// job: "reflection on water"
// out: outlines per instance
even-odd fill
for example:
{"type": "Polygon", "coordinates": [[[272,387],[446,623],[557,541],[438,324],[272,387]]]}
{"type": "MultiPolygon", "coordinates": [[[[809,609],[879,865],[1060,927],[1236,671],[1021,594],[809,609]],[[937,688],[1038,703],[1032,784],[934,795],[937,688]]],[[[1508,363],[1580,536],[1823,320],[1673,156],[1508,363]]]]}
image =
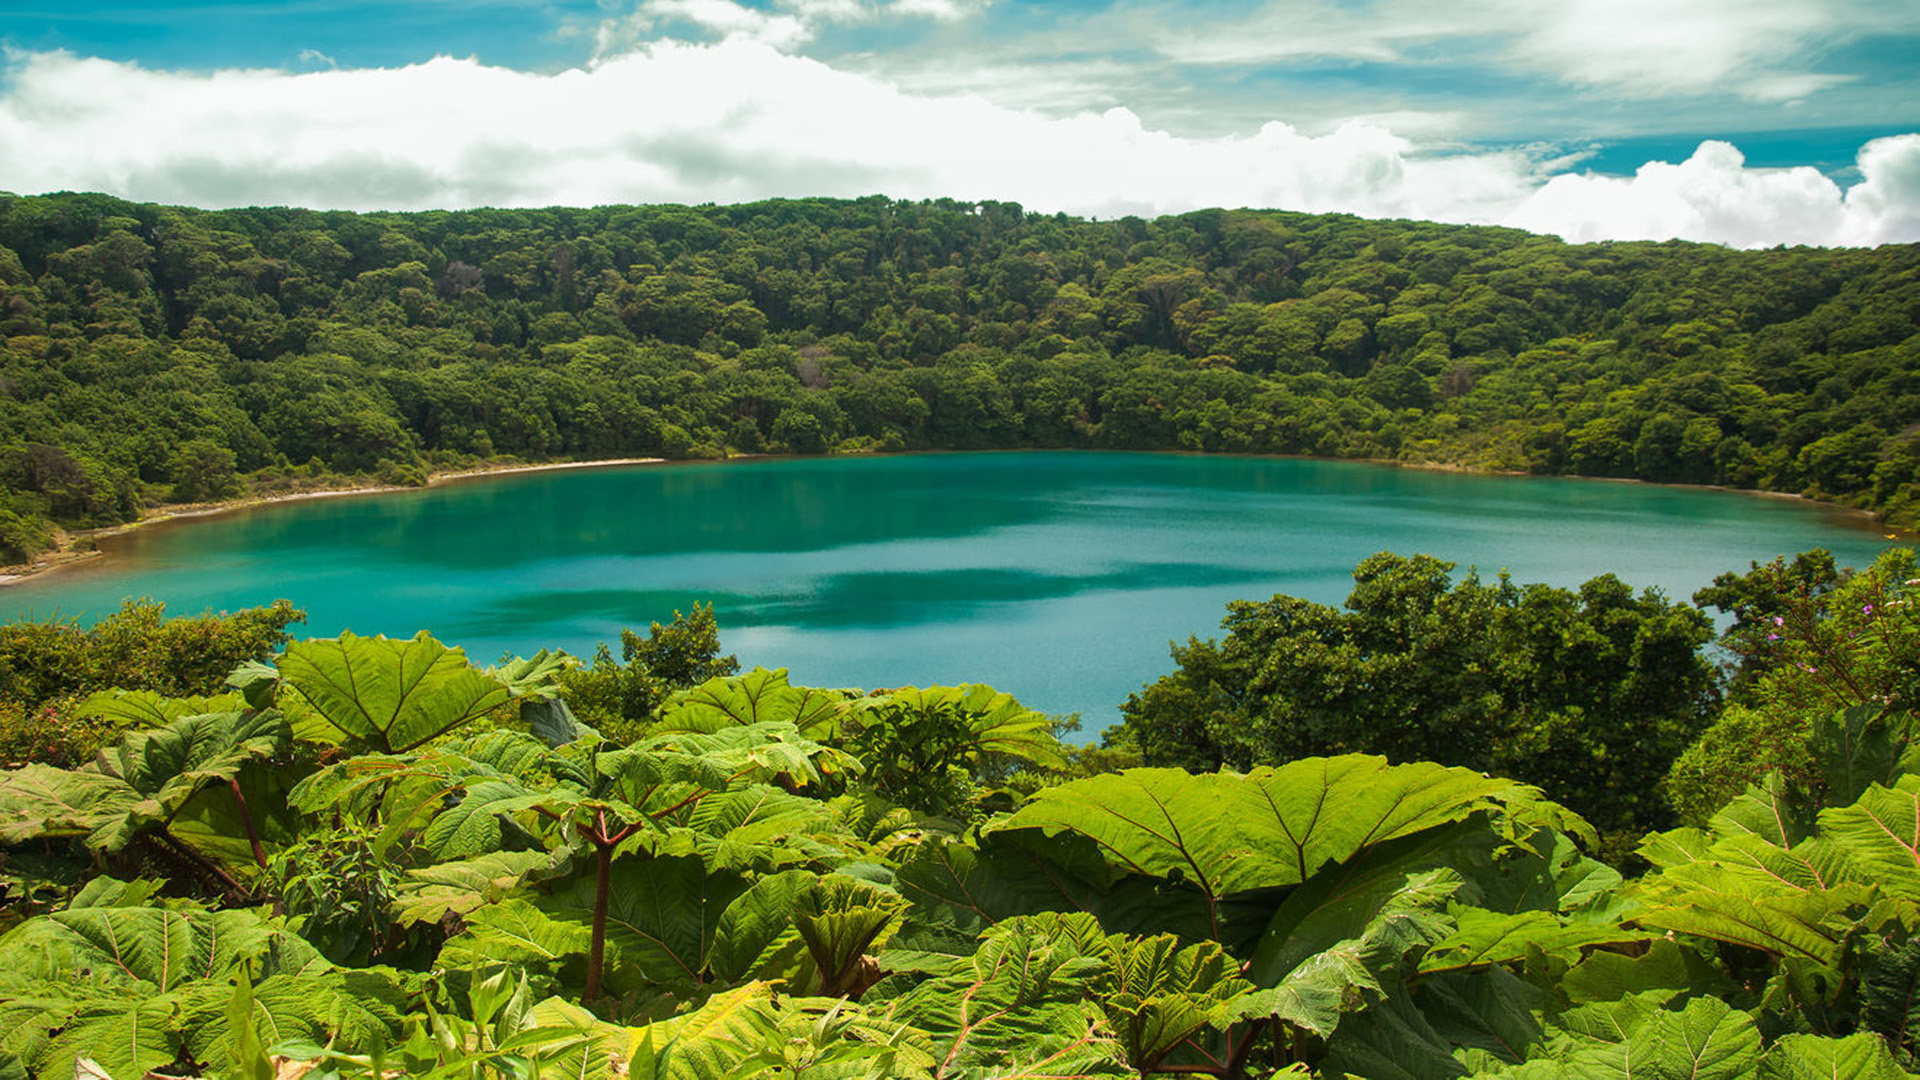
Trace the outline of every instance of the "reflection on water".
{"type": "Polygon", "coordinates": [[[717,605],[725,645],[747,662],[791,667],[798,682],[860,686],[987,680],[1048,711],[1081,711],[1096,730],[1130,691],[1168,668],[1167,641],[1215,632],[1226,601],[1288,592],[1335,604],[1346,595],[1353,565],[1373,551],[1426,552],[1521,580],[1571,585],[1604,571],[1684,597],[1722,571],[1813,546],[1828,546],[1848,564],[1869,561],[1883,544],[1877,535],[1808,504],[1642,485],[1470,476],[1301,460],[1132,454],[1006,453],[644,466],[513,475],[391,495],[315,500],[138,532],[109,542],[110,558],[0,591],[7,614],[92,616],[131,595],[162,598],[175,610],[232,609],[285,596],[309,611],[312,634],[431,631],[483,660],[550,645],[589,655],[595,643],[705,601],[717,605]]]}

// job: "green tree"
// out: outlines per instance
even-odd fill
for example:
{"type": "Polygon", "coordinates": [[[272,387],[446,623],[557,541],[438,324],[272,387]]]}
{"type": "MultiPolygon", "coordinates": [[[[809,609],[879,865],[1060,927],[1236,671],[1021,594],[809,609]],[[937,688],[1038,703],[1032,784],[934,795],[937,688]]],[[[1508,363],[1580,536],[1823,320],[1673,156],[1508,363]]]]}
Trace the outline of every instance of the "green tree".
{"type": "Polygon", "coordinates": [[[1669,819],[1656,789],[1671,761],[1706,725],[1716,699],[1714,670],[1698,651],[1712,633],[1701,613],[1650,591],[1638,594],[1609,575],[1588,582],[1576,592],[1543,585],[1485,584],[1474,573],[1454,582],[1452,564],[1425,556],[1379,554],[1361,562],[1344,612],[1289,596],[1229,604],[1225,641],[1191,639],[1172,651],[1179,669],[1131,695],[1107,741],[1137,746],[1148,764],[1173,764],[1192,769],[1247,768],[1318,754],[1363,752],[1467,766],[1536,783],[1607,831],[1644,829],[1669,819]]]}
{"type": "Polygon", "coordinates": [[[642,732],[658,707],[674,692],[691,688],[712,679],[732,675],[740,669],[738,659],[730,654],[722,655],[713,607],[696,603],[686,615],[676,611],[669,625],[653,622],[645,636],[623,627],[621,634],[621,658],[616,660],[606,643],[600,645],[591,664],[570,670],[562,677],[565,697],[574,711],[584,720],[599,727],[617,739],[632,737],[642,732]]]}
{"type": "Polygon", "coordinates": [[[168,473],[172,481],[171,499],[180,502],[197,502],[222,498],[233,494],[238,488],[235,474],[236,456],[233,451],[211,440],[202,438],[182,443],[169,458],[168,473]]]}

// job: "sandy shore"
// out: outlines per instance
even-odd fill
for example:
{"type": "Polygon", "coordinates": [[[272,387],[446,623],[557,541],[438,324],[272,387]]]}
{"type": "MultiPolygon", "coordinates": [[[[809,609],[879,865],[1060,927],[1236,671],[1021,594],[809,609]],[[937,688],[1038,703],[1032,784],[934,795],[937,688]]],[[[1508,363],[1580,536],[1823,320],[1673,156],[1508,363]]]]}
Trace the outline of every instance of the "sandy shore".
{"type": "MultiPolygon", "coordinates": [[[[32,576],[103,556],[98,547],[78,551],[78,545],[169,521],[216,516],[268,505],[335,497],[412,491],[420,488],[390,485],[367,484],[356,486],[243,497],[211,503],[195,504],[170,504],[157,507],[137,521],[103,528],[59,533],[56,548],[35,558],[31,564],[0,567],[0,587],[32,576]]],[[[426,481],[429,487],[465,479],[496,477],[509,474],[661,463],[664,458],[622,458],[618,459],[523,465],[488,466],[436,473],[426,481]]]]}

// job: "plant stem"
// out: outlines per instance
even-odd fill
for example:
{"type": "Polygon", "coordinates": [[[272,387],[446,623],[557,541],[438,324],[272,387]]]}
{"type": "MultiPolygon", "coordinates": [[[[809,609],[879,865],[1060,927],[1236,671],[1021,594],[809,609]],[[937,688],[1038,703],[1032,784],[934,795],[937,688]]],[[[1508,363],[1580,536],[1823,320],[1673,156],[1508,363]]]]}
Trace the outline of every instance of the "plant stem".
{"type": "Polygon", "coordinates": [[[229,779],[230,788],[236,801],[240,821],[250,843],[255,862],[261,869],[267,869],[268,863],[248,803],[243,794],[237,776],[229,779]]]}
{"type": "Polygon", "coordinates": [[[605,932],[610,896],[610,873],[614,843],[605,834],[605,816],[603,810],[598,816],[598,830],[581,829],[595,846],[596,866],[596,880],[589,955],[584,997],[589,1003],[600,996],[604,956],[605,932]]]}

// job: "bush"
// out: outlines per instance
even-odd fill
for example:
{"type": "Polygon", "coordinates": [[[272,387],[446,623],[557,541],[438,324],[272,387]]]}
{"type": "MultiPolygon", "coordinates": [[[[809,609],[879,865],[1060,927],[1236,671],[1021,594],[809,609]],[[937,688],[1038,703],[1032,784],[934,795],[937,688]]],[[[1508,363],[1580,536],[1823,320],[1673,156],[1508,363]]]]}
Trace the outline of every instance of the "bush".
{"type": "Polygon", "coordinates": [[[1138,747],[1148,765],[1174,765],[1197,771],[1276,764],[1307,756],[1365,752],[1403,761],[1429,759],[1525,780],[1587,817],[1604,832],[1639,833],[1670,821],[1658,785],[1675,758],[1705,729],[1716,701],[1715,671],[1699,652],[1713,631],[1701,611],[1650,592],[1637,593],[1609,574],[1571,591],[1544,585],[1484,584],[1472,573],[1455,583],[1450,562],[1382,553],[1361,562],[1344,612],[1290,596],[1229,604],[1227,639],[1173,647],[1178,670],[1145,687],[1122,706],[1123,723],[1106,737],[1138,747]]]}
{"type": "Polygon", "coordinates": [[[617,741],[626,742],[641,735],[654,712],[670,693],[739,671],[739,663],[735,655],[721,655],[717,626],[712,607],[696,604],[686,616],[677,611],[671,624],[652,623],[647,637],[624,628],[621,633],[622,660],[616,661],[605,642],[599,646],[591,665],[569,670],[562,678],[565,698],[578,717],[617,741]]]}
{"type": "Polygon", "coordinates": [[[131,600],[89,629],[65,621],[29,621],[0,626],[0,729],[0,744],[10,760],[20,760],[12,748],[53,746],[64,741],[77,754],[93,735],[93,725],[67,715],[66,706],[91,693],[112,688],[149,690],[171,697],[217,692],[228,673],[241,662],[264,658],[287,641],[287,626],[304,620],[305,614],[285,600],[231,614],[166,618],[164,603],[131,600]]]}

